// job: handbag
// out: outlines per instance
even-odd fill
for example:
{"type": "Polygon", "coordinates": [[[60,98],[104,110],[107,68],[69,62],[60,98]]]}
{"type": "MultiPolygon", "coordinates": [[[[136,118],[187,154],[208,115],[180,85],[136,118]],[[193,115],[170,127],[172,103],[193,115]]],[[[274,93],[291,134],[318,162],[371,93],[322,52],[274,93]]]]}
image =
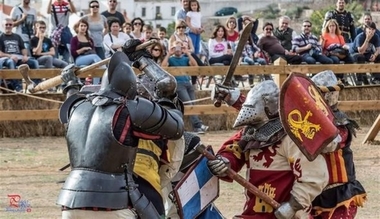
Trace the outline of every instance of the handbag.
{"type": "Polygon", "coordinates": [[[336,56],[340,59],[342,59],[346,58],[348,54],[348,50],[345,49],[341,47],[340,47],[333,49],[329,51],[328,51],[330,55],[335,56],[336,56]]]}

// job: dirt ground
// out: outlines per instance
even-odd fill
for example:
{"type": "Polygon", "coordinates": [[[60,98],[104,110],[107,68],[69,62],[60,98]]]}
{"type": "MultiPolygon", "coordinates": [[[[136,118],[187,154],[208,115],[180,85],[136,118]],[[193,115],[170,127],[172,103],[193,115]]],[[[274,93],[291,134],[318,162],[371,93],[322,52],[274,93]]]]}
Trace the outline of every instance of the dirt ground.
{"type": "MultiPolygon", "coordinates": [[[[44,137],[39,138],[33,138],[15,139],[7,138],[1,139],[0,148],[0,218],[12,219],[27,218],[42,218],[51,219],[60,217],[60,208],[55,203],[57,196],[62,185],[56,182],[64,180],[69,171],[67,170],[62,172],[57,170],[68,163],[68,158],[66,145],[63,137],[56,138],[44,137]],[[9,211],[10,204],[11,199],[20,199],[19,203],[23,203],[26,208],[19,208],[19,212],[9,211]]],[[[362,183],[366,189],[368,194],[368,200],[363,209],[359,209],[357,218],[374,219],[380,218],[380,162],[380,145],[362,145],[361,142],[369,128],[363,128],[359,133],[352,148],[355,153],[355,157],[357,177],[362,183]]],[[[244,197],[242,187],[235,183],[227,183],[221,182],[220,197],[216,200],[216,204],[226,218],[232,218],[233,215],[241,212],[243,205],[244,197]]],[[[234,132],[232,131],[224,131],[222,132],[212,132],[201,136],[203,142],[212,145],[216,150],[222,142],[234,132]]],[[[240,173],[244,176],[246,173],[240,173]]],[[[378,136],[376,140],[380,140],[378,136]]]]}

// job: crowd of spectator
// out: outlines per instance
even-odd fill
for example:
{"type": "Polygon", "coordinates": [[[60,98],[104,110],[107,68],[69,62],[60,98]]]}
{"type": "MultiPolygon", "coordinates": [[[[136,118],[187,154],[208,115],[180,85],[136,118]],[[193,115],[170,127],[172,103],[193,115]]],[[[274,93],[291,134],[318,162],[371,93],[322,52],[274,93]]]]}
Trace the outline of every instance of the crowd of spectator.
{"type": "MultiPolygon", "coordinates": [[[[175,13],[175,31],[171,36],[167,36],[167,30],[163,27],[155,28],[145,23],[143,19],[138,17],[130,19],[116,9],[118,4],[117,0],[108,0],[108,10],[99,12],[99,1],[93,0],[89,2],[89,14],[85,14],[76,24],[69,24],[69,16],[77,11],[71,0],[50,0],[46,12],[51,15],[50,26],[53,27],[51,33],[47,33],[45,22],[37,20],[37,11],[30,6],[30,0],[22,0],[22,4],[13,8],[11,17],[3,20],[5,32],[0,35],[0,64],[2,68],[15,69],[21,64],[27,64],[31,69],[46,68],[63,68],[70,63],[74,63],[78,66],[86,66],[111,56],[115,51],[120,51],[124,43],[131,38],[135,38],[145,41],[155,37],[160,42],[148,48],[155,61],[161,66],[179,66],[230,65],[242,29],[250,22],[255,23],[249,39],[246,43],[241,57],[240,64],[253,65],[267,65],[279,58],[283,58],[290,64],[327,64],[380,62],[380,32],[372,21],[371,15],[366,13],[363,17],[364,23],[359,27],[355,28],[353,17],[345,8],[345,0],[337,0],[335,10],[326,13],[324,24],[320,36],[316,36],[311,33],[312,22],[308,20],[303,21],[301,33],[297,33],[290,26],[291,19],[285,15],[279,18],[277,28],[273,23],[267,22],[262,25],[262,34],[258,28],[258,20],[246,15],[228,18],[225,24],[216,25],[207,43],[202,44],[200,34],[204,32],[205,28],[202,24],[201,6],[197,0],[180,0],[181,8],[175,13]],[[69,25],[73,25],[76,35],[71,34],[69,25]]],[[[195,97],[194,92],[197,88],[197,77],[181,77],[176,78],[180,86],[179,94],[186,101],[192,101],[195,97]]],[[[356,84],[380,84],[380,73],[373,73],[370,78],[365,74],[356,74],[356,84]]],[[[16,91],[22,91],[21,80],[7,80],[5,86],[16,91]]],[[[193,128],[201,132],[207,131],[207,127],[196,117],[192,118],[193,128]]],[[[348,84],[343,74],[336,75],[344,83],[348,84]]],[[[100,83],[100,78],[93,78],[90,83],[96,84],[100,83]]],[[[253,86],[253,75],[249,75],[249,84],[253,86]]],[[[263,80],[271,80],[271,75],[263,75],[263,80]]],[[[242,80],[241,75],[234,80],[242,80]]]]}

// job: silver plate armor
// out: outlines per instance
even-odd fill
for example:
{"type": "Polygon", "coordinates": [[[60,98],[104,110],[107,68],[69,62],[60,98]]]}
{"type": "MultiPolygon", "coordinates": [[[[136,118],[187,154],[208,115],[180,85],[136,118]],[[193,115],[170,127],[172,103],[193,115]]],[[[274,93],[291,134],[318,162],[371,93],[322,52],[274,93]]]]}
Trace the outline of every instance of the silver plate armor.
{"type": "MultiPolygon", "coordinates": [[[[334,86],[338,84],[338,81],[334,73],[330,70],[325,70],[327,71],[323,71],[313,76],[311,79],[317,86],[334,86]]],[[[324,97],[326,101],[329,106],[333,106],[337,104],[338,102],[339,95],[339,91],[334,91],[330,92],[324,93],[324,97]]]]}

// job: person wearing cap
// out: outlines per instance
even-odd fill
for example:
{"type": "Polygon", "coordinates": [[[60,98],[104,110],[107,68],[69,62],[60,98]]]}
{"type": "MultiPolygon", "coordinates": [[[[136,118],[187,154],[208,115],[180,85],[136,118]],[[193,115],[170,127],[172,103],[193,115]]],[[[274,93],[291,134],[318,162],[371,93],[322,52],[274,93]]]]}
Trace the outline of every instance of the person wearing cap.
{"type": "MultiPolygon", "coordinates": [[[[380,56],[379,58],[380,50],[380,37],[376,34],[376,24],[373,22],[365,26],[365,31],[359,34],[355,39],[353,43],[352,49],[354,53],[354,57],[357,63],[362,63],[369,62],[380,63],[380,56]]],[[[361,74],[357,74],[357,80],[356,84],[359,85],[365,84],[369,84],[370,82],[364,73],[359,73],[361,74]]],[[[372,73],[373,79],[370,81],[374,84],[380,84],[380,73],[372,73]]]]}

